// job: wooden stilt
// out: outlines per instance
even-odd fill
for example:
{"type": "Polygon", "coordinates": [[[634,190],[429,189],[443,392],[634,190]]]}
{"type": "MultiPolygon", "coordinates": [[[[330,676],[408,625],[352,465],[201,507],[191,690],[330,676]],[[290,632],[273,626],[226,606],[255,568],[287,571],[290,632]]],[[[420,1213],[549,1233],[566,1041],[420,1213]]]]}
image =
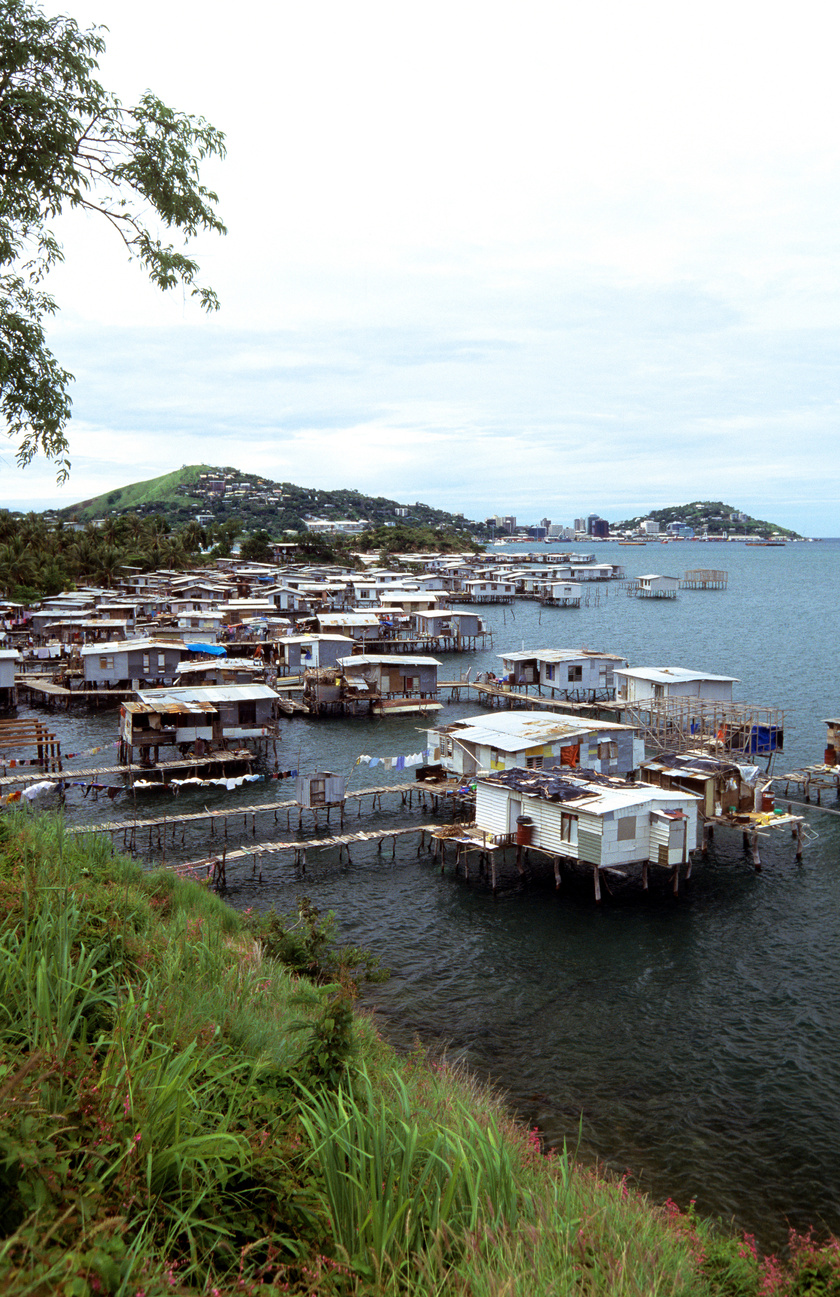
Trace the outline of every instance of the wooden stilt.
{"type": "Polygon", "coordinates": [[[796,827],[796,838],[797,842],[796,857],[796,862],[801,863],[802,857],[802,827],[801,822],[797,822],[796,827]]]}
{"type": "Polygon", "coordinates": [[[751,835],[751,848],[754,867],[756,872],[761,872],[761,863],[759,851],[758,834],[756,830],[751,835]]]}
{"type": "Polygon", "coordinates": [[[600,870],[598,865],[593,865],[593,871],[594,891],[596,903],[601,904],[600,870]]]}
{"type": "Polygon", "coordinates": [[[644,861],[642,868],[642,883],[644,892],[649,890],[649,881],[648,874],[649,866],[647,861],[644,861]]]}
{"type": "Polygon", "coordinates": [[[561,888],[561,878],[559,857],[555,856],[553,862],[555,885],[555,891],[561,888]]]}

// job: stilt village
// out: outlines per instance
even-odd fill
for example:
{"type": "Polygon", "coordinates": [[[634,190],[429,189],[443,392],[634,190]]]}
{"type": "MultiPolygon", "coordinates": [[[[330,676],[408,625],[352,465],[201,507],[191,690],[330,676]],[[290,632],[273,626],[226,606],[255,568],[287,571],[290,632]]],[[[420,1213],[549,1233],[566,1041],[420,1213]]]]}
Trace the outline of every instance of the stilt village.
{"type": "Polygon", "coordinates": [[[348,862],[358,843],[395,854],[397,838],[412,837],[419,854],[497,889],[542,867],[559,889],[565,877],[589,877],[596,902],[618,885],[680,889],[716,834],[741,834],[746,862],[760,871],[763,840],[786,837],[797,861],[814,832],[799,812],[828,790],[840,791],[840,720],[828,720],[822,761],[780,774],[774,768],[784,748],[785,713],[773,704],[737,701],[734,677],[692,670],[691,664],[630,663],[617,653],[587,648],[495,645],[482,606],[528,600],[559,609],[598,600],[605,582],[643,599],[690,597],[693,590],[726,592],[727,572],[707,569],[626,579],[623,567],[576,553],[405,554],[387,568],[358,555],[361,569],[295,563],[292,547],[277,546],[271,565],[223,558],[189,572],[123,570],[114,587],[71,590],[30,608],[0,604],[4,633],[0,662],[0,804],[69,802],[78,797],[107,801],[111,817],[77,829],[109,834],[115,845],[224,888],[244,873],[261,880],[267,858],[282,855],[303,872],[310,854],[331,849],[348,862]],[[416,752],[357,757],[352,776],[369,769],[374,782],[348,787],[352,777],[324,769],[290,769],[291,734],[301,719],[378,716],[380,741],[387,745],[388,719],[408,715],[417,722],[416,752]],[[85,753],[62,752],[53,717],[82,708],[113,713],[113,741],[85,753]],[[498,671],[447,670],[446,657],[494,649],[498,671]],[[291,798],[251,802],[246,786],[265,779],[288,780],[291,798]],[[220,807],[178,814],[179,791],[211,789],[220,807]],[[188,827],[204,834],[205,851],[193,860],[180,859],[188,827]],[[484,710],[452,721],[441,717],[444,704],[478,703],[484,710]],[[365,831],[363,816],[384,806],[395,823],[365,831]],[[132,814],[114,816],[118,797],[132,814]],[[376,779],[376,766],[401,776],[376,779]]]}

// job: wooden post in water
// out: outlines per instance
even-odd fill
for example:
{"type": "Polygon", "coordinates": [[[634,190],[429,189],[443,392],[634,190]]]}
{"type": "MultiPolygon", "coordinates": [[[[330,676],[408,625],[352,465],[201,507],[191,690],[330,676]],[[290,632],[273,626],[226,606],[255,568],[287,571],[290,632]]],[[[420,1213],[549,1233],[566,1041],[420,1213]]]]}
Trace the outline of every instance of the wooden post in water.
{"type": "Polygon", "coordinates": [[[796,825],[796,838],[797,842],[796,857],[796,861],[801,864],[802,858],[802,827],[801,822],[798,821],[796,825]]]}
{"type": "Polygon", "coordinates": [[[758,841],[758,834],[756,830],[753,830],[750,842],[754,867],[756,872],[761,872],[761,864],[758,841]]]}
{"type": "Polygon", "coordinates": [[[648,862],[644,861],[642,868],[642,881],[643,889],[646,893],[649,889],[648,872],[648,862]]]}
{"type": "Polygon", "coordinates": [[[600,872],[599,867],[596,863],[593,867],[593,871],[594,891],[596,903],[601,904],[600,872]]]}

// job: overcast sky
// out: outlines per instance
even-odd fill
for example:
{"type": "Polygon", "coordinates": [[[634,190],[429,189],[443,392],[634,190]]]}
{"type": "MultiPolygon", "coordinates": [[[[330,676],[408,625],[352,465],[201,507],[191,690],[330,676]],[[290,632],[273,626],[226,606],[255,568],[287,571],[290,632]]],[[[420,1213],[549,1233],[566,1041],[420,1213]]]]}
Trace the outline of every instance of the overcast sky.
{"type": "Polygon", "coordinates": [[[15,509],[62,505],[190,463],[226,464],[308,486],[359,490],[484,516],[496,512],[563,522],[592,511],[614,520],[673,503],[716,498],[812,535],[840,535],[840,467],[836,451],[840,389],[840,172],[838,168],[838,10],[821,4],[433,3],[215,3],[46,0],[45,8],[110,28],[100,78],[129,102],[148,86],[175,107],[203,115],[227,133],[228,157],[207,170],[230,233],[197,246],[205,277],[219,292],[223,310],[210,319],[180,293],[163,296],[147,285],[111,231],[92,217],[73,217],[59,226],[68,259],[51,286],[63,309],[50,337],[59,360],[74,373],[70,483],[59,491],[43,462],[20,473],[2,442],[2,503],[15,509]]]}

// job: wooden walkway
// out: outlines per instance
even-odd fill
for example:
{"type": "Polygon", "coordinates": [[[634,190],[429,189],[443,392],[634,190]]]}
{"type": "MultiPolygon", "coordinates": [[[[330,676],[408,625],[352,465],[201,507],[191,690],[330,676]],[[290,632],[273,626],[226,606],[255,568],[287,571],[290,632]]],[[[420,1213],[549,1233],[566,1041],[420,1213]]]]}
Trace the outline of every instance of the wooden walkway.
{"type": "Polygon", "coordinates": [[[39,694],[46,699],[63,702],[69,705],[69,701],[92,699],[116,703],[135,697],[135,691],[131,689],[70,689],[44,676],[27,674],[15,676],[16,684],[31,694],[39,694]]]}
{"type": "MultiPolygon", "coordinates": [[[[128,765],[117,765],[93,768],[75,768],[64,766],[59,774],[52,775],[54,779],[69,782],[83,778],[110,775],[150,774],[160,770],[188,770],[199,764],[220,764],[233,760],[242,761],[246,758],[230,753],[223,754],[211,753],[198,759],[194,757],[157,762],[154,766],[146,766],[135,763],[128,765]]],[[[40,768],[30,773],[17,772],[0,776],[0,788],[10,785],[40,781],[50,776],[40,768]]]]}
{"type": "MultiPolygon", "coordinates": [[[[260,813],[273,813],[285,810],[290,813],[293,808],[303,811],[296,799],[243,806],[228,806],[196,812],[174,813],[152,818],[133,818],[124,820],[102,821],[89,825],[68,826],[68,833],[106,832],[112,834],[134,834],[138,831],[167,829],[207,820],[212,836],[216,822],[224,821],[224,833],[227,837],[227,820],[242,816],[247,828],[247,817],[251,815],[253,827],[255,816],[260,813]]],[[[435,800],[454,795],[459,781],[449,781],[434,787],[413,782],[384,786],[366,787],[346,794],[345,801],[358,801],[360,817],[362,799],[369,796],[380,803],[383,795],[400,793],[404,804],[411,805],[413,793],[419,793],[424,804],[426,795],[435,800]]],[[[341,810],[339,805],[329,807],[311,808],[316,825],[318,813],[325,812],[328,823],[330,810],[341,810]]]]}
{"type": "MultiPolygon", "coordinates": [[[[308,850],[339,848],[339,859],[346,854],[347,862],[352,864],[349,847],[354,843],[377,842],[380,853],[384,842],[390,839],[392,846],[392,859],[395,855],[397,838],[420,833],[421,839],[418,854],[424,847],[426,834],[433,835],[441,826],[426,824],[341,835],[319,839],[256,843],[251,846],[223,853],[221,857],[214,856],[173,866],[173,871],[183,876],[206,875],[213,884],[222,887],[226,886],[226,869],[228,864],[252,861],[252,873],[256,876],[258,860],[267,855],[288,852],[294,853],[294,862],[305,870],[308,850]]],[[[261,882],[262,873],[260,868],[259,877],[261,882]]]]}
{"type": "Polygon", "coordinates": [[[617,717],[622,713],[622,707],[613,701],[576,701],[555,697],[548,697],[530,693],[525,690],[515,689],[479,682],[454,680],[456,681],[438,681],[438,691],[451,690],[451,701],[459,701],[460,690],[475,690],[478,696],[477,701],[490,706],[497,705],[517,706],[531,708],[543,708],[568,712],[579,712],[587,716],[595,712],[608,712],[617,717]]]}

